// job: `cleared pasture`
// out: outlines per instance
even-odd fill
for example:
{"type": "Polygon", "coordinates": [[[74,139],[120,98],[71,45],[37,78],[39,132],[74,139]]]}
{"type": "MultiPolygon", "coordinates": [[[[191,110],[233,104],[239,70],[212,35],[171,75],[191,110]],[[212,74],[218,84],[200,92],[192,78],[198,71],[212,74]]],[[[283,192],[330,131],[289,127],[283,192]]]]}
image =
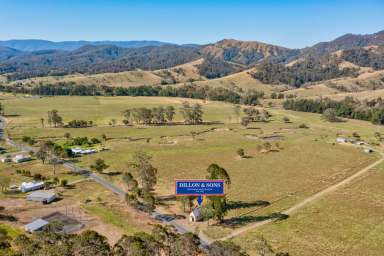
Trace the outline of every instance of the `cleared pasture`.
{"type": "MultiPolygon", "coordinates": [[[[228,200],[231,208],[227,215],[225,224],[209,226],[205,223],[195,225],[213,238],[222,237],[237,228],[270,216],[271,213],[280,212],[309,196],[351,175],[377,159],[379,155],[362,153],[362,148],[334,143],[337,136],[351,136],[355,131],[366,141],[375,141],[374,132],[384,132],[382,128],[369,123],[356,120],[348,120],[338,123],[329,123],[322,120],[317,114],[288,111],[273,108],[267,109],[272,115],[271,121],[266,123],[252,123],[247,129],[238,124],[231,104],[193,100],[186,101],[202,103],[204,112],[204,120],[218,123],[207,125],[135,126],[124,127],[121,123],[123,110],[140,106],[152,107],[172,105],[178,109],[186,99],[172,98],[128,97],[46,97],[38,99],[22,97],[9,97],[1,101],[5,104],[9,122],[7,132],[12,138],[20,139],[24,134],[39,139],[51,139],[57,141],[64,141],[64,133],[68,132],[73,136],[84,136],[101,138],[101,134],[106,134],[108,138],[105,145],[109,150],[75,159],[81,165],[87,167],[97,158],[103,158],[110,167],[101,175],[125,189],[119,174],[129,170],[127,164],[136,150],[143,150],[153,155],[153,164],[158,170],[157,196],[172,195],[174,179],[188,179],[205,178],[207,165],[216,163],[228,170],[233,183],[227,189],[228,200]],[[74,129],[42,127],[40,118],[46,118],[47,110],[57,109],[66,122],[74,119],[93,120],[96,127],[74,129]],[[272,145],[272,151],[262,154],[258,148],[267,142],[272,145]],[[243,148],[248,158],[240,159],[236,153],[237,148],[243,148]],[[118,123],[114,128],[108,124],[111,119],[116,119],[118,123]],[[283,117],[289,117],[290,123],[283,122],[283,117]],[[308,129],[298,128],[303,123],[307,125],[308,129]],[[261,200],[269,205],[260,205],[261,200]],[[279,139],[269,139],[277,135],[279,139]]],[[[168,206],[169,211],[178,212],[178,203],[172,201],[168,206]]],[[[95,206],[92,210],[107,218],[106,212],[95,206]]],[[[182,121],[181,115],[177,112],[176,121],[182,121]]]]}
{"type": "Polygon", "coordinates": [[[382,181],[384,180],[384,164],[373,169],[368,173],[350,184],[328,195],[322,199],[308,206],[301,210],[295,215],[284,221],[279,222],[264,226],[257,230],[249,232],[238,237],[234,241],[250,251],[252,255],[258,255],[252,248],[254,247],[255,237],[262,236],[273,244],[273,247],[279,250],[288,251],[294,255],[378,255],[382,255],[384,248],[384,239],[383,235],[384,227],[384,221],[383,202],[384,202],[382,181]]]}

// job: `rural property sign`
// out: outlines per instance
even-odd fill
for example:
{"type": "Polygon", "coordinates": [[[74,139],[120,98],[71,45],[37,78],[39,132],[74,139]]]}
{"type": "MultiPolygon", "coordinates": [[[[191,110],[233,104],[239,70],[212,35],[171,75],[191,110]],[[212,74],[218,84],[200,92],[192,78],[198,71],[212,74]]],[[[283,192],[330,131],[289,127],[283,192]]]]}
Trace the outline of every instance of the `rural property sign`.
{"type": "Polygon", "coordinates": [[[178,196],[223,196],[224,194],[224,180],[176,180],[175,183],[175,194],[178,196]]]}

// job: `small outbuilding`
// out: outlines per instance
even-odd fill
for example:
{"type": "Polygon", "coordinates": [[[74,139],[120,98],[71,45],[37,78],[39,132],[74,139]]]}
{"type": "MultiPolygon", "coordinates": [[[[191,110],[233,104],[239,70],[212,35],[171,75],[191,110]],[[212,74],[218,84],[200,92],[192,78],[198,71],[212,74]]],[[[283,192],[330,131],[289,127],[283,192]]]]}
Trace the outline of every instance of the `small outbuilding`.
{"type": "Polygon", "coordinates": [[[44,204],[48,204],[55,200],[57,198],[55,194],[51,192],[41,191],[34,191],[27,195],[26,199],[29,201],[31,201],[40,202],[44,204]]]}
{"type": "Polygon", "coordinates": [[[189,216],[189,221],[191,222],[195,222],[200,221],[202,217],[201,214],[201,208],[199,207],[195,207],[191,212],[189,216]]]}
{"type": "Polygon", "coordinates": [[[26,192],[32,191],[44,188],[44,182],[40,181],[34,181],[30,182],[23,182],[20,187],[21,192],[25,193],[26,192]]]}
{"type": "Polygon", "coordinates": [[[15,155],[12,160],[15,163],[19,163],[29,161],[33,159],[29,156],[23,155],[19,154],[21,155],[15,155]]]}
{"type": "Polygon", "coordinates": [[[49,224],[49,222],[40,218],[39,218],[30,223],[25,226],[25,231],[28,232],[32,233],[37,231],[41,231],[43,228],[44,227],[49,224]]]}
{"type": "Polygon", "coordinates": [[[67,215],[60,212],[54,212],[50,214],[39,218],[28,224],[24,227],[26,231],[31,233],[41,231],[47,225],[51,223],[58,223],[62,225],[62,232],[67,234],[71,233],[75,233],[82,229],[85,225],[83,224],[77,220],[68,216],[67,215]]]}

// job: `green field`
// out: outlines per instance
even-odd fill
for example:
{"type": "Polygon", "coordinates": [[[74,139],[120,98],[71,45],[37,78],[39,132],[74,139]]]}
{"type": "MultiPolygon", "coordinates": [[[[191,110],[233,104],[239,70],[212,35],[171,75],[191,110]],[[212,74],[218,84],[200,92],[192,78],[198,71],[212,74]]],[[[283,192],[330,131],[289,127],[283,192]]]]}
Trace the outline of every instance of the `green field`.
{"type": "MultiPolygon", "coordinates": [[[[136,150],[143,150],[153,155],[153,164],[158,170],[158,183],[155,190],[158,195],[169,195],[173,193],[173,184],[175,179],[205,179],[207,166],[212,163],[216,163],[225,168],[231,177],[232,183],[226,190],[229,202],[232,206],[226,218],[239,221],[221,225],[206,226],[206,223],[195,224],[213,238],[222,237],[235,229],[264,218],[275,212],[281,212],[311,195],[349,176],[378,159],[378,154],[365,154],[361,148],[334,143],[337,136],[350,136],[356,131],[364,141],[375,141],[374,132],[384,132],[382,128],[363,121],[353,120],[337,123],[327,123],[316,114],[295,112],[278,109],[267,109],[273,115],[269,123],[254,123],[246,129],[237,123],[231,104],[199,101],[203,106],[205,121],[218,121],[222,124],[206,125],[143,126],[126,127],[121,124],[123,110],[140,106],[153,107],[163,105],[174,105],[177,110],[185,99],[173,98],[128,97],[46,97],[38,99],[8,96],[1,101],[5,106],[9,122],[7,132],[13,139],[20,139],[23,135],[31,136],[38,140],[49,139],[65,142],[64,133],[68,132],[73,136],[84,136],[101,138],[102,133],[108,136],[106,146],[109,150],[79,158],[79,164],[86,167],[97,158],[103,158],[110,167],[106,172],[123,172],[128,170],[127,164],[136,150]],[[41,127],[40,119],[47,117],[47,111],[57,109],[65,122],[75,119],[92,120],[97,126],[77,129],[41,127]],[[271,142],[273,150],[267,153],[260,153],[257,148],[267,141],[271,142]],[[239,148],[244,148],[248,158],[240,159],[235,152],[239,148]],[[269,206],[262,208],[256,202],[260,200],[270,202],[269,206]],[[112,118],[117,119],[118,125],[114,127],[107,125],[112,118]],[[301,123],[308,124],[308,129],[298,128],[301,123]],[[292,122],[286,123],[281,120],[285,115],[292,122]],[[278,135],[277,139],[261,138],[278,135]],[[197,136],[192,136],[190,132],[195,132],[197,136]],[[244,215],[248,218],[237,218],[244,215]]],[[[301,215],[307,221],[303,223],[303,236],[311,229],[310,214],[303,213],[295,215],[287,220],[244,235],[248,239],[264,234],[276,247],[296,251],[294,247],[300,247],[300,241],[291,241],[292,245],[288,246],[274,240],[283,241],[293,233],[283,233],[292,228],[288,225],[300,225],[294,220],[301,215]]],[[[111,175],[103,174],[104,177],[123,187],[120,175],[111,175]]],[[[97,212],[104,219],[111,218],[106,212],[93,205],[89,210],[97,212]]],[[[182,121],[179,112],[176,117],[176,121],[182,121]]],[[[171,204],[169,209],[176,212],[176,208],[171,204]]],[[[319,238],[327,235],[324,233],[318,233],[319,238]]],[[[326,225],[318,228],[326,230],[326,225]]],[[[348,225],[342,228],[349,229],[348,225]]],[[[197,100],[187,100],[193,102],[197,100]]]]}
{"type": "Polygon", "coordinates": [[[384,239],[383,235],[384,227],[384,202],[382,182],[384,178],[384,164],[373,169],[369,173],[337,191],[306,207],[290,218],[288,220],[264,226],[257,230],[246,233],[238,237],[234,241],[255,254],[258,254],[253,250],[255,238],[262,236],[272,243],[273,247],[279,250],[288,251],[293,255],[378,255],[382,255],[384,248],[384,239]]]}

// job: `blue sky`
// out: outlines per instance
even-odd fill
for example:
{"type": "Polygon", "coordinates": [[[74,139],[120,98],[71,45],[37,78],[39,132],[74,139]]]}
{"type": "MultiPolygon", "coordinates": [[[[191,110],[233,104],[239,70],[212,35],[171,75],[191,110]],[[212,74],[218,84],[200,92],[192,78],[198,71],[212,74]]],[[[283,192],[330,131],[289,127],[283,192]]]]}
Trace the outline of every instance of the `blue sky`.
{"type": "Polygon", "coordinates": [[[384,30],[384,0],[338,1],[324,0],[320,1],[286,0],[231,0],[151,0],[50,0],[0,0],[0,40],[33,38],[46,39],[56,41],[73,40],[157,40],[178,43],[206,43],[213,42],[226,38],[233,38],[243,40],[255,40],[295,48],[305,47],[320,41],[327,41],[346,33],[366,34],[384,30]]]}

